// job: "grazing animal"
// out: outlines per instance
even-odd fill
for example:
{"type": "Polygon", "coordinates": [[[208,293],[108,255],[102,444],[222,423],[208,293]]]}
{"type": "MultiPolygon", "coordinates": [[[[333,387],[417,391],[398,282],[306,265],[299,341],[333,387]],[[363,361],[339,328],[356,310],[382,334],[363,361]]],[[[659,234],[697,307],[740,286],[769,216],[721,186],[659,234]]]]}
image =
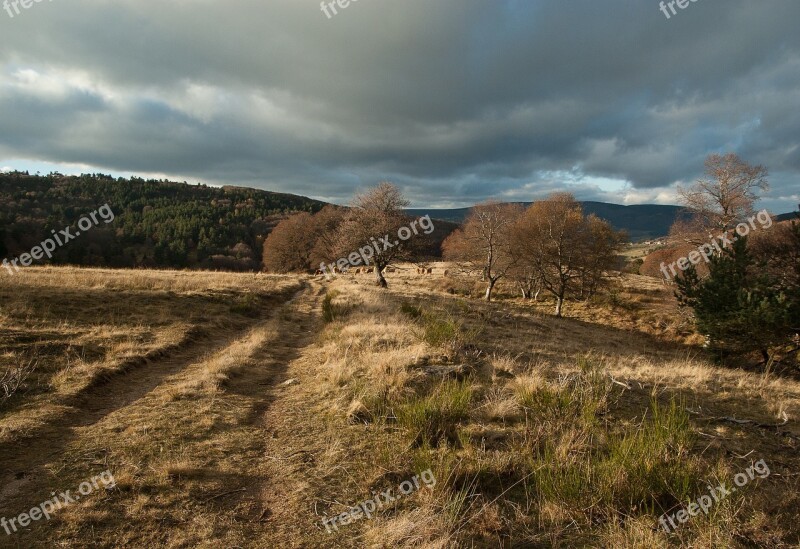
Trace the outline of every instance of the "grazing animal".
{"type": "Polygon", "coordinates": [[[433,273],[433,269],[432,268],[428,268],[427,270],[427,274],[429,274],[429,275],[433,273]]]}

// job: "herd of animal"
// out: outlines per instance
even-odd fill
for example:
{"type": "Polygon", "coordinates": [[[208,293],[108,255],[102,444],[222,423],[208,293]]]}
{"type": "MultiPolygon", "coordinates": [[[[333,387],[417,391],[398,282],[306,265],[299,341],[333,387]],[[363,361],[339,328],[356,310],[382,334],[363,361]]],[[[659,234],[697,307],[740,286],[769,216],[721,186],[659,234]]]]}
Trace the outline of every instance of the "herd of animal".
{"type": "MultiPolygon", "coordinates": [[[[346,274],[351,273],[357,275],[374,273],[375,269],[374,267],[367,267],[341,270],[337,267],[333,267],[331,271],[335,274],[346,274]]],[[[416,271],[418,275],[433,275],[433,268],[417,267],[416,271]]],[[[396,269],[388,266],[383,272],[384,274],[391,273],[395,273],[396,269]]],[[[317,276],[326,274],[321,270],[316,270],[315,275],[317,276]]],[[[446,277],[449,273],[446,269],[443,273],[446,277]]]]}

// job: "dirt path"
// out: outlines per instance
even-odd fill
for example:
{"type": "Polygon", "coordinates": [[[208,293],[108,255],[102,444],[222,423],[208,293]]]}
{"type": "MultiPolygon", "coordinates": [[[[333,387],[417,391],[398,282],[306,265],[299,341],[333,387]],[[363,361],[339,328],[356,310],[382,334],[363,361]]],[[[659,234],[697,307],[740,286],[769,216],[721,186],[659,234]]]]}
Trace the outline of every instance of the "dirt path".
{"type": "MultiPolygon", "coordinates": [[[[307,391],[314,391],[314,380],[305,373],[307,349],[315,342],[322,327],[321,302],[326,288],[312,281],[292,298],[274,308],[268,318],[197,343],[192,347],[114,377],[87,392],[63,416],[23,444],[0,447],[0,516],[12,517],[42,500],[54,489],[67,488],[106,466],[118,479],[118,488],[101,499],[82,500],[49,522],[42,522],[15,534],[14,541],[28,547],[86,543],[89,532],[96,547],[196,546],[273,547],[274,529],[297,522],[283,512],[281,504],[294,499],[297,479],[293,460],[313,434],[313,415],[304,410],[307,391]],[[208,377],[208,367],[216,361],[228,365],[222,390],[183,398],[179,389],[208,377]],[[106,525],[92,514],[108,513],[106,525]],[[195,530],[186,525],[197,520],[205,525],[195,530]]],[[[311,511],[301,510],[313,524],[311,511]]]]}
{"type": "MultiPolygon", "coordinates": [[[[269,406],[263,408],[253,420],[259,432],[264,434],[263,444],[259,444],[260,455],[246,464],[261,480],[247,491],[239,500],[252,506],[254,520],[247,526],[248,540],[241,547],[268,549],[276,547],[309,548],[359,548],[367,546],[361,537],[365,524],[350,525],[337,532],[327,532],[322,523],[329,509],[342,503],[355,503],[366,497],[356,463],[373,460],[371,455],[360,452],[357,439],[364,434],[355,429],[342,429],[339,421],[331,421],[329,414],[340,415],[341,411],[333,411],[332,395],[324,390],[319,380],[325,366],[324,340],[320,341],[318,335],[324,328],[321,316],[321,298],[326,289],[320,287],[316,298],[300,301],[293,313],[294,319],[286,325],[302,328],[300,333],[288,335],[282,347],[270,349],[273,357],[288,360],[284,376],[268,381],[269,406]]],[[[255,371],[242,381],[242,386],[257,380],[255,371]]]]}
{"type": "MultiPolygon", "coordinates": [[[[145,362],[88,389],[79,397],[70,399],[62,416],[16,443],[0,445],[0,515],[12,513],[16,509],[31,504],[27,492],[49,476],[43,470],[45,466],[56,467],[67,447],[81,444],[81,437],[92,431],[92,427],[113,415],[125,416],[127,409],[134,407],[157,388],[169,384],[171,379],[194,364],[202,363],[205,358],[216,354],[223,353],[255,326],[272,321],[273,313],[267,321],[259,320],[222,332],[215,332],[212,337],[197,338],[189,345],[160,359],[145,362]]],[[[271,304],[274,312],[281,306],[298,298],[308,289],[300,292],[288,301],[277,299],[271,304]]]]}
{"type": "Polygon", "coordinates": [[[321,431],[316,409],[325,402],[318,390],[316,377],[320,364],[316,361],[315,344],[323,327],[321,302],[326,289],[313,281],[307,290],[293,300],[276,321],[277,337],[258,354],[258,367],[246,368],[226,386],[226,401],[246,402],[249,410],[236,430],[251,432],[253,439],[248,447],[226,455],[226,459],[235,461],[249,482],[230,481],[231,493],[215,499],[207,511],[236,517],[240,532],[217,542],[235,546],[261,548],[286,547],[330,547],[330,541],[320,529],[313,505],[319,493],[314,487],[314,479],[319,475],[316,458],[326,450],[328,441],[321,431]]]}

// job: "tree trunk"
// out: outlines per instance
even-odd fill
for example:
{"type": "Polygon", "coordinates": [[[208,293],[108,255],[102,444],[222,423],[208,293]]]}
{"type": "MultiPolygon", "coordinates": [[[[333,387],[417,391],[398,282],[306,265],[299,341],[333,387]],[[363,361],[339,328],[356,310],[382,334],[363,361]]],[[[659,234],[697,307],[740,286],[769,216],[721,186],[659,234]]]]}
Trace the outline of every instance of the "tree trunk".
{"type": "Polygon", "coordinates": [[[530,295],[530,291],[524,284],[520,283],[520,287],[523,299],[529,299],[530,295]]]}
{"type": "Polygon", "coordinates": [[[485,297],[486,301],[491,301],[493,288],[497,280],[489,278],[488,285],[486,290],[485,297]]]}
{"type": "Polygon", "coordinates": [[[541,289],[537,289],[533,297],[533,300],[536,302],[538,302],[539,294],[540,296],[541,289]]]}
{"type": "Polygon", "coordinates": [[[557,296],[556,301],[556,307],[555,314],[558,318],[562,317],[562,313],[563,301],[564,301],[563,296],[557,296]]]}
{"type": "Polygon", "coordinates": [[[386,267],[380,268],[376,264],[375,268],[376,280],[376,285],[381,288],[388,288],[388,284],[383,275],[383,269],[386,267]]]}

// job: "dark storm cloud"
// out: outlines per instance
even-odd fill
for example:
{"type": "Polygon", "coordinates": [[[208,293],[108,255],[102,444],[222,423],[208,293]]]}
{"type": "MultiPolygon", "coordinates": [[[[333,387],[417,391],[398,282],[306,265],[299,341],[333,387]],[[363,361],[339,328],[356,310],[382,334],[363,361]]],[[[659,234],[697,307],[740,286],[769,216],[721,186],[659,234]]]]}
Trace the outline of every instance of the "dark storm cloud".
{"type": "Polygon", "coordinates": [[[490,197],[528,199],[567,185],[584,198],[637,201],[670,200],[672,184],[698,177],[707,153],[732,150],[773,170],[773,201],[787,210],[796,199],[800,156],[800,34],[794,29],[800,10],[796,0],[769,0],[765,2],[700,0],[667,21],[654,0],[543,0],[534,2],[518,0],[361,0],[327,20],[316,0],[231,1],[185,0],[178,2],[73,0],[37,4],[12,19],[0,11],[0,158],[20,158],[87,165],[114,171],[160,173],[217,183],[246,184],[343,201],[358,187],[384,179],[396,180],[420,204],[462,204],[490,197]],[[613,192],[596,183],[606,178],[620,182],[613,192]]]}

